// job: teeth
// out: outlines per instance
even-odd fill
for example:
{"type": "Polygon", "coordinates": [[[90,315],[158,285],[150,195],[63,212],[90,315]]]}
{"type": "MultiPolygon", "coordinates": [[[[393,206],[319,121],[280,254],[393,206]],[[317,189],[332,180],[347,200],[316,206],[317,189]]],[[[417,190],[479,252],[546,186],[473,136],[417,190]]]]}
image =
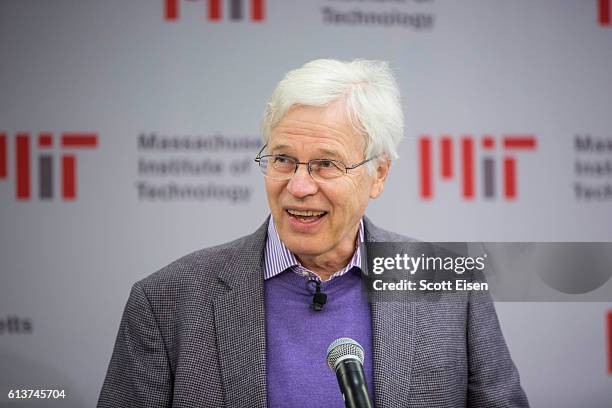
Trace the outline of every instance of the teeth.
{"type": "Polygon", "coordinates": [[[325,212],[323,211],[309,211],[311,210],[306,211],[290,210],[286,210],[292,215],[306,217],[319,216],[325,214],[325,212]]]}

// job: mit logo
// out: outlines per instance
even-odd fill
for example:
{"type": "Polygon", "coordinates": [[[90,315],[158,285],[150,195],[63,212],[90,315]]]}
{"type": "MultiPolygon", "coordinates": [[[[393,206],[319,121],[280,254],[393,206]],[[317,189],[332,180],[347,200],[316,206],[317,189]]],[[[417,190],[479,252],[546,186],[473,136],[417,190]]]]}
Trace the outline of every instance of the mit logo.
{"type": "Polygon", "coordinates": [[[612,26],[612,8],[611,6],[612,0],[598,0],[598,16],[599,24],[603,26],[612,26]]]}
{"type": "MultiPolygon", "coordinates": [[[[513,135],[502,136],[502,146],[504,154],[503,167],[503,194],[506,199],[511,200],[517,198],[517,180],[516,173],[517,163],[516,159],[510,152],[522,150],[534,150],[536,146],[536,138],[532,135],[513,135]]],[[[476,196],[475,175],[475,142],[472,136],[462,136],[460,143],[460,151],[461,189],[463,198],[472,199],[476,196]]],[[[427,135],[422,135],[419,140],[420,176],[420,196],[424,199],[431,199],[433,195],[433,142],[431,137],[427,135]]],[[[493,154],[496,148],[496,139],[490,135],[484,135],[480,140],[483,152],[482,167],[483,196],[491,199],[496,196],[495,160],[493,154]]],[[[443,181],[452,180],[457,172],[454,165],[454,146],[453,139],[447,135],[443,135],[439,138],[440,176],[443,181]]]]}
{"type": "MultiPolygon", "coordinates": [[[[225,3],[221,0],[206,0],[207,6],[207,11],[206,18],[210,21],[220,21],[223,17],[223,9],[222,4],[225,3]]],[[[164,0],[164,14],[166,21],[175,21],[179,19],[179,7],[181,0],[164,0]]],[[[245,12],[244,3],[245,0],[229,0],[229,18],[234,21],[243,20],[245,12]]],[[[259,22],[264,20],[264,0],[250,0],[250,20],[259,22]]],[[[198,0],[190,0],[192,3],[198,0]]]]}
{"type": "MultiPolygon", "coordinates": [[[[18,200],[29,200],[31,196],[31,142],[29,133],[17,133],[15,139],[15,195],[18,200]]],[[[53,147],[53,134],[46,132],[40,132],[37,139],[39,153],[38,158],[38,191],[40,199],[52,199],[54,194],[53,183],[53,155],[50,151],[53,147]]],[[[77,172],[76,155],[72,153],[61,153],[61,195],[64,200],[74,200],[77,195],[77,172]]],[[[60,144],[62,149],[72,149],[95,148],[97,144],[97,135],[93,133],[67,133],[61,133],[60,144]]],[[[0,133],[0,180],[6,179],[8,174],[7,133],[0,133]]]]}

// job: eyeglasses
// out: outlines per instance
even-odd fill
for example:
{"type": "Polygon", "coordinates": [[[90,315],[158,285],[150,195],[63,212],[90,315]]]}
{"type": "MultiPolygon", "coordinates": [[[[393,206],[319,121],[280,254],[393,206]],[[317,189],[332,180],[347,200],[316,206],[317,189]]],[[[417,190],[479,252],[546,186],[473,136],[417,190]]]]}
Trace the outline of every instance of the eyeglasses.
{"type": "Polygon", "coordinates": [[[348,166],[340,161],[329,159],[314,159],[307,162],[300,162],[296,159],[292,157],[284,155],[260,155],[268,145],[266,143],[262,148],[254,160],[258,163],[261,171],[265,177],[279,181],[285,181],[290,179],[297,171],[299,165],[306,165],[309,173],[314,180],[324,182],[336,179],[348,173],[349,170],[352,170],[376,158],[372,157],[359,163],[348,166]]]}

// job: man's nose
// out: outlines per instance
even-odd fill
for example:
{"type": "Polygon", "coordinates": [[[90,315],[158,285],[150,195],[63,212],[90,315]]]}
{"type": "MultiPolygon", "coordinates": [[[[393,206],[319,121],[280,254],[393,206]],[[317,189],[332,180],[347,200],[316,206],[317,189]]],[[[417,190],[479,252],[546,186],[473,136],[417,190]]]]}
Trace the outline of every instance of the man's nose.
{"type": "Polygon", "coordinates": [[[311,177],[308,171],[307,165],[299,165],[297,170],[289,181],[287,187],[288,192],[296,197],[301,198],[311,195],[315,194],[318,190],[318,185],[316,181],[311,177]]]}

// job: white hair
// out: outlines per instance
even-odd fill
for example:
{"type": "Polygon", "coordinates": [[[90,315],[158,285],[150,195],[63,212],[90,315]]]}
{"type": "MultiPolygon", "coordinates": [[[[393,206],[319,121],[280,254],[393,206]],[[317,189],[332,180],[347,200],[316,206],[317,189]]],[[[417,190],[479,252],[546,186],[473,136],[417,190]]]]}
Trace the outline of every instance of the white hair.
{"type": "MultiPolygon", "coordinates": [[[[365,158],[375,157],[386,160],[393,160],[398,157],[397,148],[403,136],[404,120],[398,87],[388,64],[382,61],[356,59],[350,62],[327,59],[319,59],[307,63],[299,68],[288,72],[278,84],[267,105],[262,122],[262,132],[264,143],[268,143],[272,129],[277,125],[290,108],[296,105],[314,106],[319,107],[340,100],[344,102],[348,118],[353,128],[365,138],[365,158]]],[[[368,168],[372,171],[376,166],[370,161],[368,168]]]]}

